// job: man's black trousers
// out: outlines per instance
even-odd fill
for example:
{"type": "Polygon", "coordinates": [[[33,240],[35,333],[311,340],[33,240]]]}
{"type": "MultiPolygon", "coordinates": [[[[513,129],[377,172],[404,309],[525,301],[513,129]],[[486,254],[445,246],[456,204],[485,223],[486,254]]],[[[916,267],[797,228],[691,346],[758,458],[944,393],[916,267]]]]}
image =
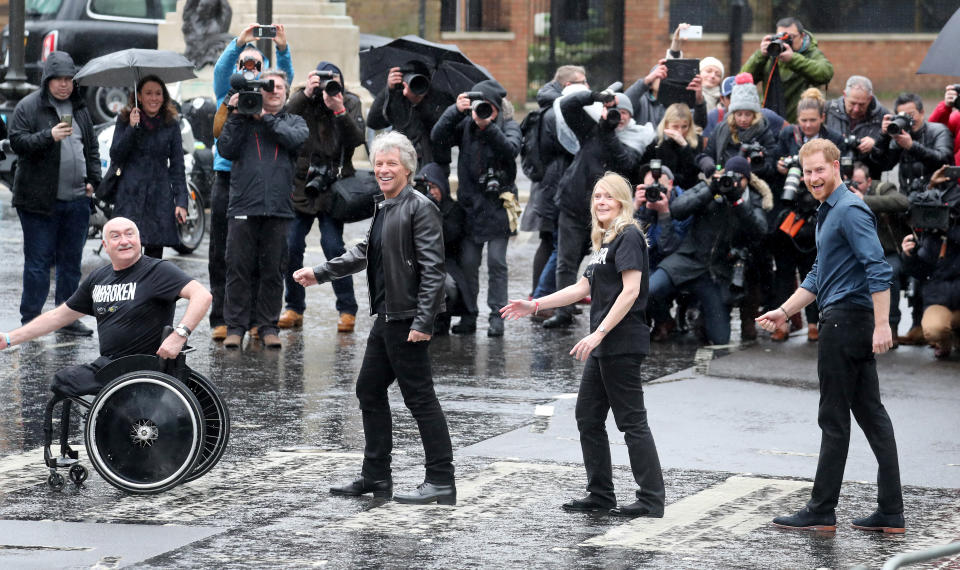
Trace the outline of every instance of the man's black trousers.
{"type": "Polygon", "coordinates": [[[226,251],[226,263],[227,267],[224,315],[229,334],[243,335],[251,326],[257,326],[260,337],[278,332],[277,323],[282,305],[284,286],[283,274],[286,264],[286,236],[289,219],[263,216],[249,216],[244,219],[229,218],[226,251]]]}

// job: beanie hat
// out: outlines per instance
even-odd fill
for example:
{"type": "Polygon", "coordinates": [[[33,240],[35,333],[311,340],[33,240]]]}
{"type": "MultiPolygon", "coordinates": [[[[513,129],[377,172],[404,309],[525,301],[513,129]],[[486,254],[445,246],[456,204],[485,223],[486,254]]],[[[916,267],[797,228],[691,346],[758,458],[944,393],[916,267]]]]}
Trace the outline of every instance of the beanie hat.
{"type": "Polygon", "coordinates": [[[629,98],[629,97],[622,93],[616,93],[616,104],[615,108],[619,110],[624,110],[631,114],[631,118],[634,114],[634,111],[632,103],[629,98]]]}
{"type": "Polygon", "coordinates": [[[733,112],[741,110],[746,110],[753,111],[757,113],[761,112],[759,95],[753,81],[752,75],[748,73],[741,73],[736,76],[734,85],[730,96],[731,100],[728,111],[733,112]]]}
{"type": "Polygon", "coordinates": [[[505,89],[495,80],[490,79],[482,81],[474,85],[471,90],[474,91],[478,91],[484,94],[484,99],[486,100],[495,106],[499,112],[502,107],[502,100],[507,94],[505,89]]]}
{"type": "Polygon", "coordinates": [[[725,162],[724,171],[727,172],[736,172],[741,174],[745,178],[749,179],[751,175],[751,169],[750,162],[745,157],[737,155],[732,157],[725,162]]]}
{"type": "Polygon", "coordinates": [[[721,83],[720,91],[720,95],[724,97],[729,97],[733,89],[735,82],[735,76],[728,76],[723,79],[721,83]]]}
{"type": "Polygon", "coordinates": [[[709,56],[708,57],[701,59],[699,64],[699,68],[702,73],[705,67],[712,66],[717,67],[720,71],[721,78],[724,75],[725,69],[721,61],[715,57],[709,56]]]}

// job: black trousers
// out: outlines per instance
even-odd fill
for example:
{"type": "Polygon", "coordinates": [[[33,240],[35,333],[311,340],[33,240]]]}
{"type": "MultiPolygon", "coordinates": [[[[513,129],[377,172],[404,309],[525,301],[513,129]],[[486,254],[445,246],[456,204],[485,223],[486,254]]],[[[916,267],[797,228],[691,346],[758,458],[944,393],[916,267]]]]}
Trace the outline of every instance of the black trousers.
{"type": "Polygon", "coordinates": [[[365,442],[362,476],[375,480],[382,480],[391,477],[392,419],[387,390],[396,379],[404,401],[417,423],[424,451],[426,472],[425,481],[437,484],[452,484],[454,480],[453,451],[447,423],[433,387],[429,347],[429,342],[407,342],[412,319],[387,321],[383,316],[378,316],[368,337],[366,349],[356,385],[356,392],[362,414],[365,442]]]}
{"type": "Polygon", "coordinates": [[[845,309],[828,307],[821,316],[818,361],[818,373],[820,385],[820,398],[818,420],[822,435],[819,459],[811,500],[808,505],[811,511],[821,513],[832,512],[837,505],[849,446],[851,412],[864,433],[878,462],[878,504],[881,511],[890,514],[902,513],[903,505],[897,450],[892,423],[881,401],[875,358],[872,349],[874,322],[873,311],[869,309],[845,309]]]}
{"type": "Polygon", "coordinates": [[[215,171],[214,180],[211,191],[210,218],[209,217],[210,230],[208,256],[208,270],[210,282],[210,287],[213,298],[209,318],[211,327],[227,324],[223,316],[226,281],[226,252],[228,224],[227,219],[227,212],[229,197],[230,171],[215,171]]]}
{"type": "Polygon", "coordinates": [[[578,396],[575,413],[587,477],[587,490],[593,500],[610,507],[617,506],[613,485],[610,446],[606,430],[606,419],[611,407],[618,429],[624,433],[634,479],[639,487],[636,493],[637,499],[651,511],[663,512],[665,494],[661,468],[654,440],[648,425],[641,381],[641,366],[644,356],[631,354],[603,357],[590,356],[585,364],[578,396]]]}
{"type": "Polygon", "coordinates": [[[250,216],[245,219],[229,218],[228,223],[226,254],[227,269],[224,306],[224,317],[229,333],[242,335],[253,326],[257,326],[261,339],[264,335],[278,332],[277,322],[282,306],[284,287],[283,271],[286,265],[286,232],[290,219],[262,216],[250,216]]]}

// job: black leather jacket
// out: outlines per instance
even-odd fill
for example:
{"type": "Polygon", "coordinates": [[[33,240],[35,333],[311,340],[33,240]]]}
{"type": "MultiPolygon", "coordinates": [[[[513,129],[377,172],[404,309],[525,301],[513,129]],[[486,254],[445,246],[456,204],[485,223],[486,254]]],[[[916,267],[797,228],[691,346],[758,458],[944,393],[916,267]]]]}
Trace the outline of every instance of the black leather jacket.
{"type": "MultiPolygon", "coordinates": [[[[385,283],[386,320],[414,319],[411,328],[432,335],[435,316],[444,310],[444,247],[441,216],[437,207],[431,200],[408,185],[394,199],[384,200],[382,195],[378,197],[376,211],[370,227],[378,216],[383,216],[382,241],[385,247],[381,253],[385,283]]],[[[366,239],[338,257],[313,268],[317,281],[321,283],[356,273],[367,268],[367,251],[370,229],[368,229],[366,239]]],[[[374,279],[368,269],[368,285],[374,279]]],[[[371,314],[373,314],[373,302],[370,298],[371,314]]]]}

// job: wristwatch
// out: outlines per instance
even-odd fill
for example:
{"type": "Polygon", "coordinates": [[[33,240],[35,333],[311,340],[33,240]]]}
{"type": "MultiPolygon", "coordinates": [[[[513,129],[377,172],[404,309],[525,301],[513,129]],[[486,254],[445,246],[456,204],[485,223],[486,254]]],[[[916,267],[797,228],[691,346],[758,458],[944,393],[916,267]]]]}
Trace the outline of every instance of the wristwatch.
{"type": "Polygon", "coordinates": [[[186,339],[189,337],[192,331],[185,325],[181,322],[174,330],[175,333],[186,339]]]}
{"type": "Polygon", "coordinates": [[[604,333],[605,334],[607,332],[605,328],[601,324],[596,330],[596,332],[604,333]]]}

